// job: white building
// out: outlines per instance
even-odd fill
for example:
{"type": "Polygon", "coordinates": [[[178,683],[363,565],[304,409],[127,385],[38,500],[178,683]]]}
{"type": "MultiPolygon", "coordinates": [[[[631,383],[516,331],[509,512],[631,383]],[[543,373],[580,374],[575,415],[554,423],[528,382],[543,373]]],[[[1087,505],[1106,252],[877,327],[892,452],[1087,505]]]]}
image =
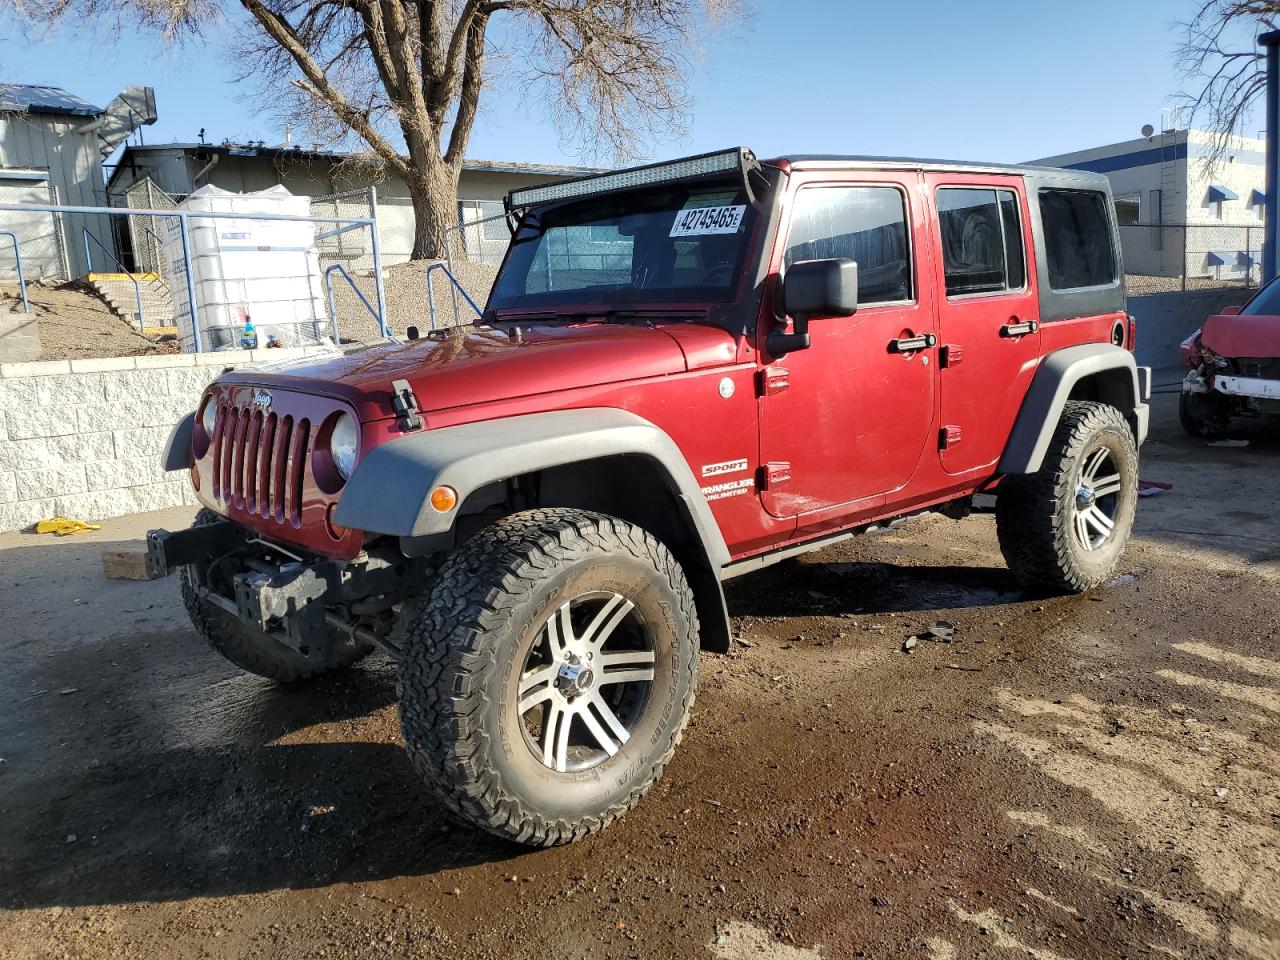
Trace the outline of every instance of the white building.
{"type": "MultiPolygon", "coordinates": [[[[102,164],[136,128],[156,120],[154,94],[150,87],[129,87],[105,108],[93,105],[58,87],[0,82],[0,203],[57,204],[80,206],[103,206],[106,200],[102,164]]],[[[111,223],[104,216],[15,212],[0,211],[0,230],[16,234],[27,279],[82,277],[90,268],[85,252],[85,231],[95,270],[113,270],[114,246],[111,223]]],[[[11,238],[0,236],[0,280],[16,278],[11,238]]]]}
{"type": "Polygon", "coordinates": [[[1104,173],[1111,182],[1121,231],[1126,273],[1147,275],[1233,278],[1255,270],[1260,260],[1265,196],[1265,141],[1236,137],[1215,165],[1208,163],[1215,139],[1211,133],[1184,129],[1159,132],[1147,137],[1036,159],[1031,163],[1104,173]]]}

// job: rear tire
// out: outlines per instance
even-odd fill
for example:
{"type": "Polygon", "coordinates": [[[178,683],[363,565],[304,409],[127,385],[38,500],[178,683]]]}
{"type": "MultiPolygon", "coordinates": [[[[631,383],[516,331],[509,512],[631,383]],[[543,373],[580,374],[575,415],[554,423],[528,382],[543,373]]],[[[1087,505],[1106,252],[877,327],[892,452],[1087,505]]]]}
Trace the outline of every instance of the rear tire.
{"type": "Polygon", "coordinates": [[[546,508],[512,514],[483,530],[449,556],[409,624],[400,669],[400,712],[403,736],[414,766],[451,812],[470,824],[507,839],[540,847],[561,844],[598,832],[636,805],[658,779],[681,737],[694,696],[699,627],[692,592],[679,565],[665,546],[645,530],[617,519],[580,510],[546,508]]]}
{"type": "Polygon", "coordinates": [[[1114,571],[1129,537],[1136,508],[1138,480],[1138,455],[1133,433],[1119,409],[1096,402],[1068,401],[1037,473],[1006,478],[998,489],[996,512],[999,543],[1009,568],[1025,587],[1061,593],[1082,592],[1103,583],[1114,571]]]}
{"type": "MultiPolygon", "coordinates": [[[[338,643],[329,657],[306,656],[269,637],[249,628],[225,611],[199,597],[192,571],[187,566],[178,570],[183,603],[195,629],[214,650],[243,670],[282,683],[296,682],[314,677],[320,674],[352,665],[369,653],[372,648],[366,644],[338,643]]],[[[193,528],[227,521],[210,509],[201,509],[193,522],[193,528]]]]}

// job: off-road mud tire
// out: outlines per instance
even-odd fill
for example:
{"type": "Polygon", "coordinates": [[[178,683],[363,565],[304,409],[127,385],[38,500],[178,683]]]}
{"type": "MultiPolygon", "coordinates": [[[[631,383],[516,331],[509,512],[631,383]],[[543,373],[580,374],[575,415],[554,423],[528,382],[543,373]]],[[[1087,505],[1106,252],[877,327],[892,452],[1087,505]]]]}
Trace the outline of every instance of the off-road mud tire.
{"type": "Polygon", "coordinates": [[[681,738],[694,698],[699,628],[693,595],[680,565],[664,545],[644,529],[608,516],[575,509],[543,508],[512,514],[476,534],[446,561],[407,627],[404,654],[399,666],[400,719],[406,746],[415,768],[451,812],[467,823],[506,839],[537,847],[567,843],[599,832],[636,805],[657,781],[681,738]],[[645,736],[632,736],[615,755],[588,770],[566,775],[531,762],[513,695],[529,648],[549,613],[578,590],[607,577],[622,585],[654,638],[658,674],[651,686],[644,714],[645,736]]]}
{"type": "Polygon", "coordinates": [[[1210,440],[1221,439],[1227,435],[1229,424],[1226,401],[1219,395],[1200,394],[1183,391],[1179,397],[1179,419],[1184,431],[1190,436],[1210,440]]]}
{"type": "Polygon", "coordinates": [[[1037,473],[1006,478],[998,489],[996,512],[998,538],[1007,566],[1025,588],[1053,593],[1077,593],[1096,587],[1113,574],[1131,531],[1136,505],[1138,481],[1138,455],[1133,432],[1120,410],[1098,402],[1068,401],[1037,473]],[[1080,545],[1073,528],[1075,494],[1085,457],[1101,444],[1106,444],[1117,466],[1122,483],[1116,507],[1114,534],[1104,546],[1088,552],[1080,545]]]}
{"type": "MultiPolygon", "coordinates": [[[[195,629],[214,650],[243,670],[282,683],[290,683],[308,679],[323,673],[352,665],[370,652],[371,647],[362,644],[338,646],[334,654],[326,659],[314,656],[308,657],[243,625],[228,613],[199,597],[189,568],[181,568],[179,574],[183,604],[195,629]]],[[[192,525],[196,527],[224,521],[218,514],[208,509],[200,509],[192,525]]]]}

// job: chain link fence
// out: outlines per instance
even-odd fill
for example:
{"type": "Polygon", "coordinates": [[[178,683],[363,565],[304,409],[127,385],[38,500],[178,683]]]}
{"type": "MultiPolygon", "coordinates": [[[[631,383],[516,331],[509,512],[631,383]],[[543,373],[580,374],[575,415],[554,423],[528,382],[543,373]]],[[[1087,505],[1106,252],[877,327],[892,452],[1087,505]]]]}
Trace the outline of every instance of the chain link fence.
{"type": "Polygon", "coordinates": [[[1260,281],[1263,225],[1179,224],[1150,225],[1130,224],[1119,228],[1126,274],[1126,285],[1129,295],[1229,287],[1257,287],[1260,281]]]}
{"type": "MultiPolygon", "coordinates": [[[[124,223],[126,227],[128,250],[124,251],[126,263],[137,273],[165,275],[165,258],[161,218],[152,216],[133,216],[116,219],[117,224],[124,223]]],[[[149,178],[143,178],[126,191],[123,206],[134,208],[169,210],[175,209],[184,197],[169,194],[160,188],[149,178]]]]}
{"type": "MultiPolygon", "coordinates": [[[[21,250],[25,280],[67,280],[71,275],[67,244],[68,219],[61,214],[0,211],[0,232],[13,233],[21,250]]],[[[46,180],[32,180],[0,179],[0,204],[59,204],[57,186],[46,180]]],[[[10,237],[0,237],[0,280],[14,281],[18,278],[10,237]]]]}

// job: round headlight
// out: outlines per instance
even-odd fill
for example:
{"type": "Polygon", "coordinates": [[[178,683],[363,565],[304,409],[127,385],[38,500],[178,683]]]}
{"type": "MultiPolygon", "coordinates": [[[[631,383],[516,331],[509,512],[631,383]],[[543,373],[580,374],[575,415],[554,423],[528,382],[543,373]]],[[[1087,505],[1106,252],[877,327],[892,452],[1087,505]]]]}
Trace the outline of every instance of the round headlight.
{"type": "Polygon", "coordinates": [[[330,436],[330,452],[334,465],[344,480],[349,479],[354,468],[357,452],[357,434],[355,420],[349,415],[343,412],[337,418],[330,436]]]}
{"type": "Polygon", "coordinates": [[[216,424],[217,404],[211,398],[205,405],[201,414],[201,425],[207,438],[213,439],[216,424]]]}

